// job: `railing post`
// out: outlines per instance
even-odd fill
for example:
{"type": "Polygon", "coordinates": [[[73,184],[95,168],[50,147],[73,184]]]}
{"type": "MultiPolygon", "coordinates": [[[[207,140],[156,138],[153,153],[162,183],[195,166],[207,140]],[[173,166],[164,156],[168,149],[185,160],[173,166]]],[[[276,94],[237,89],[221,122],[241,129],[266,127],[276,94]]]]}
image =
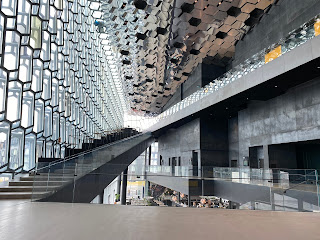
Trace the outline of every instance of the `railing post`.
{"type": "Polygon", "coordinates": [[[123,171],[122,186],[120,198],[121,198],[121,205],[126,205],[126,199],[127,183],[127,179],[128,167],[125,167],[127,168],[123,171]]]}
{"type": "Polygon", "coordinates": [[[320,206],[319,191],[319,177],[318,179],[319,175],[318,177],[318,172],[319,171],[315,170],[316,182],[317,193],[318,203],[318,210],[320,210],[320,206]]]}

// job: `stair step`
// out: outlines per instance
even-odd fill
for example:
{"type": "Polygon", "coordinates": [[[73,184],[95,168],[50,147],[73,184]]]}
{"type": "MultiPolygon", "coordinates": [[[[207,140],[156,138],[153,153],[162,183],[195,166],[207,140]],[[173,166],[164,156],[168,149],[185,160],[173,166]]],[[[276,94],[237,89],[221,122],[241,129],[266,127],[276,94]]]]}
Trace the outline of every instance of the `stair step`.
{"type": "Polygon", "coordinates": [[[39,198],[48,193],[46,192],[37,192],[36,194],[32,194],[32,192],[1,192],[0,195],[0,199],[24,199],[39,198]]]}
{"type": "Polygon", "coordinates": [[[21,177],[20,176],[20,181],[45,181],[49,180],[50,181],[61,181],[63,180],[68,181],[73,179],[75,177],[73,176],[56,176],[52,175],[54,176],[48,175],[50,176],[44,176],[39,175],[35,176],[21,177]]]}
{"type": "Polygon", "coordinates": [[[37,182],[29,181],[22,181],[20,182],[9,182],[9,186],[34,186],[32,185],[39,186],[60,186],[64,184],[70,182],[68,181],[35,181],[37,182]]]}
{"type": "Polygon", "coordinates": [[[4,187],[0,187],[0,193],[3,192],[28,192],[39,191],[41,192],[51,190],[55,190],[53,189],[60,187],[58,186],[24,186],[6,186],[4,187]]]}

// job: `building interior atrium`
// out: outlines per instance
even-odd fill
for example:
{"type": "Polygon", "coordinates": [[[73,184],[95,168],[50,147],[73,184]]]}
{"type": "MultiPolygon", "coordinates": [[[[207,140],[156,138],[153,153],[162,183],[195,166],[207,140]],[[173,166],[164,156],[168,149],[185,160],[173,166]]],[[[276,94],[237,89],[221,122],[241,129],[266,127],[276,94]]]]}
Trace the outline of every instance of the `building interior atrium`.
{"type": "Polygon", "coordinates": [[[0,0],[0,239],[96,239],[100,238],[135,239],[162,239],[169,236],[178,239],[214,238],[219,239],[319,239],[320,205],[320,0],[0,0]]]}

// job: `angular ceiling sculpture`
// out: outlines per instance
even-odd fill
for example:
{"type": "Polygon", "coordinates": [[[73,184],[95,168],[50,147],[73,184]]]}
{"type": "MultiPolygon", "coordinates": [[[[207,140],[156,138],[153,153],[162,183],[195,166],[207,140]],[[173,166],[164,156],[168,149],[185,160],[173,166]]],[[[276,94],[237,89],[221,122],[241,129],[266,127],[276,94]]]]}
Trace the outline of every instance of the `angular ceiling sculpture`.
{"type": "Polygon", "coordinates": [[[274,0],[107,0],[92,0],[90,6],[95,12],[97,31],[104,32],[101,37],[105,38],[105,42],[111,45],[113,50],[118,56],[118,65],[121,69],[122,78],[132,110],[150,113],[159,113],[170,97],[176,90],[179,85],[185,81],[197,65],[205,60],[207,63],[225,66],[229,63],[234,54],[236,44],[252,27],[256,25],[273,4],[274,0]]]}

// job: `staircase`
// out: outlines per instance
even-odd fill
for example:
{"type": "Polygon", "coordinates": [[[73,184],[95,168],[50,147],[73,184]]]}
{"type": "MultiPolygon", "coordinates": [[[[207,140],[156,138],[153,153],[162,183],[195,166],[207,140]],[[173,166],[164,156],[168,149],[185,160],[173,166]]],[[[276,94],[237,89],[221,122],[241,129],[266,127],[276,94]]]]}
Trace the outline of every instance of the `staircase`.
{"type": "MultiPolygon", "coordinates": [[[[91,170],[101,163],[97,162],[93,165],[92,159],[88,162],[83,162],[83,160],[76,160],[68,164],[64,164],[64,167],[57,167],[57,169],[51,169],[51,171],[38,173],[35,175],[32,171],[28,174],[22,175],[16,180],[9,181],[7,186],[0,186],[0,200],[22,200],[41,199],[58,190],[62,186],[74,180],[82,174],[91,170]]],[[[117,141],[138,134],[136,130],[129,128],[125,128],[108,134],[100,139],[95,139],[90,143],[82,143],[82,149],[66,149],[66,158],[72,158],[76,155],[117,141]]],[[[39,158],[39,162],[43,164],[48,165],[55,161],[63,161],[63,159],[43,158],[39,158]]]]}
{"type": "Polygon", "coordinates": [[[32,197],[40,198],[44,196],[48,193],[59,187],[63,183],[61,174],[51,178],[52,181],[48,181],[48,178],[45,176],[41,176],[41,177],[29,175],[30,176],[23,176],[17,181],[12,180],[8,184],[8,186],[4,186],[0,187],[0,200],[26,199],[31,200],[33,193],[37,193],[32,197]]]}

